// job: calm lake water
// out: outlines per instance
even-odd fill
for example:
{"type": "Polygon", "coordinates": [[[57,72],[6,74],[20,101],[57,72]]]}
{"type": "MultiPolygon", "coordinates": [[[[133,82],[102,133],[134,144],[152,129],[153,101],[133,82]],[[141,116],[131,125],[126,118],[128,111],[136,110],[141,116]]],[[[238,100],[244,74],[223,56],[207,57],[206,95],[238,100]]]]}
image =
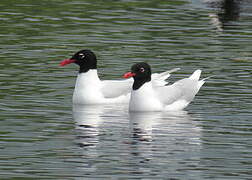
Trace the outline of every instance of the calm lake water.
{"type": "Polygon", "coordinates": [[[108,1],[88,0],[84,1],[76,0],[71,1],[63,0],[50,1],[46,0],[37,1],[27,0],[13,1],[1,0],[0,5],[0,99],[0,178],[33,179],[190,179],[252,179],[252,2],[248,0],[225,0],[221,1],[181,0],[160,1],[148,0],[138,1],[134,0],[108,1]],[[171,81],[185,77],[198,68],[203,70],[202,77],[213,76],[202,88],[192,103],[183,112],[145,113],[128,113],[127,106],[94,106],[76,107],[72,112],[72,95],[78,68],[74,64],[63,68],[58,66],[61,60],[67,58],[80,49],[92,49],[98,57],[99,74],[102,79],[121,79],[122,74],[129,70],[130,66],[136,62],[145,61],[152,65],[153,72],[160,72],[177,67],[182,69],[172,75],[171,81]]]}

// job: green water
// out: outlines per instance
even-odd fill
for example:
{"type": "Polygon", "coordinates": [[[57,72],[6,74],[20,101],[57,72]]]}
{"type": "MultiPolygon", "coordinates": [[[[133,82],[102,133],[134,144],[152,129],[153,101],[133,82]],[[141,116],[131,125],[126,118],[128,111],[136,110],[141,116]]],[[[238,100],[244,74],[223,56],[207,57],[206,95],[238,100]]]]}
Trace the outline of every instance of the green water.
{"type": "Polygon", "coordinates": [[[167,179],[251,179],[252,151],[252,122],[252,82],[251,77],[252,67],[252,25],[251,21],[252,3],[248,1],[234,2],[228,6],[224,3],[208,3],[198,0],[155,1],[151,0],[138,1],[134,0],[108,1],[76,1],[56,0],[52,1],[10,0],[1,0],[0,5],[0,147],[0,178],[37,179],[167,179]],[[123,73],[129,70],[131,65],[136,62],[145,61],[152,65],[152,72],[160,72],[177,67],[182,68],[172,76],[171,81],[185,77],[198,68],[203,70],[202,77],[213,76],[202,88],[192,103],[182,113],[157,113],[135,114],[128,113],[126,106],[96,106],[84,107],[79,111],[73,113],[71,99],[78,67],[70,65],[63,68],[58,66],[61,60],[67,58],[80,49],[92,49],[98,57],[99,76],[103,79],[120,79],[123,73]]]}

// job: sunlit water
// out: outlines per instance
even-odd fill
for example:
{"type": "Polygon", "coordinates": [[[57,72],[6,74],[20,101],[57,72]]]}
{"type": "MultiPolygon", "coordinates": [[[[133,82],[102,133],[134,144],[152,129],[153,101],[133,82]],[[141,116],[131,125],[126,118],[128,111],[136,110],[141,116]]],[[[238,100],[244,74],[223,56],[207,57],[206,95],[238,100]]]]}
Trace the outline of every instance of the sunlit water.
{"type": "Polygon", "coordinates": [[[252,175],[252,79],[252,20],[252,4],[249,0],[237,1],[206,0],[146,1],[66,1],[62,0],[52,1],[1,1],[0,24],[0,99],[0,178],[35,179],[110,179],[250,179],[252,175]],[[129,70],[132,63],[145,61],[152,65],[153,72],[160,72],[177,67],[182,68],[171,77],[172,82],[188,75],[198,68],[203,70],[202,77],[213,76],[202,88],[192,103],[183,112],[143,113],[128,113],[128,106],[86,106],[73,108],[71,100],[78,67],[71,65],[62,68],[57,65],[61,60],[70,56],[76,51],[85,48],[91,49],[97,54],[100,77],[104,79],[120,79],[123,73],[129,70]]]}

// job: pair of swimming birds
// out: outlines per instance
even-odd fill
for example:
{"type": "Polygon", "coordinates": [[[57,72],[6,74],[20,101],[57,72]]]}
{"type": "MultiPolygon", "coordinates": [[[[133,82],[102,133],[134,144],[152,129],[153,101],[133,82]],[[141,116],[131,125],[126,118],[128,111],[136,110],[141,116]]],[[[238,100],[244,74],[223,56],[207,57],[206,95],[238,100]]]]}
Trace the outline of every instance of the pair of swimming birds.
{"type": "Polygon", "coordinates": [[[100,80],[97,71],[97,59],[95,54],[90,50],[81,50],[76,53],[69,59],[64,60],[59,64],[62,66],[72,63],[79,65],[79,72],[77,78],[73,95],[73,104],[108,104],[129,103],[129,111],[174,111],[183,110],[192,101],[207,78],[200,80],[201,70],[196,70],[187,78],[182,79],[168,86],[166,80],[172,72],[176,71],[180,68],[176,68],[162,73],[156,73],[152,74],[150,65],[144,62],[137,63],[132,66],[130,72],[124,74],[123,78],[128,78],[125,80],[100,80]]]}

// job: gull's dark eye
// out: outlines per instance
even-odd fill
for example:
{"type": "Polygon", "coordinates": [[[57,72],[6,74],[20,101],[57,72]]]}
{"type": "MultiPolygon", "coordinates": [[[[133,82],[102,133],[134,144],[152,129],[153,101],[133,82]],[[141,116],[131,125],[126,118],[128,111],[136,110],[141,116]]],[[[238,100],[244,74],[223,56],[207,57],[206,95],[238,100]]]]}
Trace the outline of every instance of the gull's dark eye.
{"type": "Polygon", "coordinates": [[[82,53],[79,54],[80,59],[84,59],[85,55],[82,53]]]}
{"type": "Polygon", "coordinates": [[[141,70],[139,71],[143,73],[145,70],[142,66],[139,70],[141,70]]]}

